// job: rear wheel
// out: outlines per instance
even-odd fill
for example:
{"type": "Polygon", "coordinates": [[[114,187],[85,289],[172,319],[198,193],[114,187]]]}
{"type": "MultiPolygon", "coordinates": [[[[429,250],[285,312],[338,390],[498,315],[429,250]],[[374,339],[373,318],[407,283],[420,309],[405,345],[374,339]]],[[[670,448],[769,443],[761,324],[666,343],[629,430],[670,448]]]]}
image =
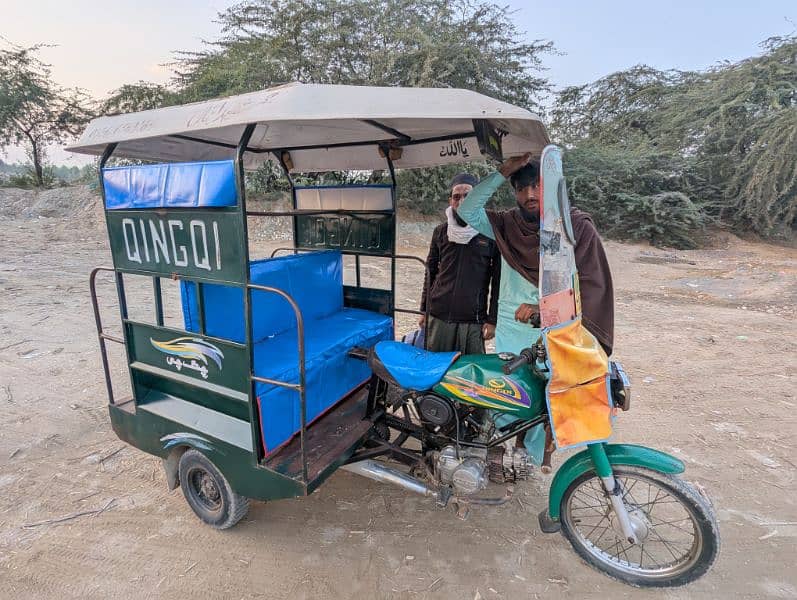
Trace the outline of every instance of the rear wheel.
{"type": "Polygon", "coordinates": [[[191,508],[202,521],[217,529],[226,529],[231,527],[247,514],[249,506],[249,499],[235,493],[223,475],[207,457],[197,450],[189,449],[180,458],[178,469],[180,484],[185,498],[191,508]]]}
{"type": "Polygon", "coordinates": [[[615,477],[623,491],[623,499],[639,543],[631,545],[625,538],[599,477],[593,472],[586,473],[575,480],[565,492],[561,505],[562,531],[579,555],[591,566],[623,582],[640,587],[672,587],[686,584],[702,576],[716,560],[720,543],[718,527],[711,504],[697,488],[679,478],[640,468],[613,467],[615,477]]]}

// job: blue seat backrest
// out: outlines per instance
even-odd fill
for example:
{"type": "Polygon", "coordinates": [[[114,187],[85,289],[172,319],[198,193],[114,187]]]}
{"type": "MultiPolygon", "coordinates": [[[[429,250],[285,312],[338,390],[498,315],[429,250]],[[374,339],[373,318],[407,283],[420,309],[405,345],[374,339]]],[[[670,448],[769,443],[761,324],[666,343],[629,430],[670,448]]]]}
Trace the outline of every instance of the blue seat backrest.
{"type": "MultiPolygon", "coordinates": [[[[289,294],[298,305],[305,322],[320,319],[343,309],[342,271],[342,257],[340,251],[321,251],[250,262],[251,283],[277,288],[289,294]]],[[[243,291],[239,288],[215,284],[204,284],[203,289],[206,329],[208,335],[240,342],[245,342],[243,308],[243,291]]],[[[297,326],[294,311],[286,300],[274,293],[254,290],[252,294],[253,339],[255,343],[297,326]]],[[[188,282],[181,282],[181,289],[185,326],[188,331],[198,331],[198,313],[195,284],[188,282]]]]}
{"type": "Polygon", "coordinates": [[[237,194],[235,184],[235,163],[229,160],[218,161],[113,167],[103,169],[103,178],[106,206],[109,210],[145,208],[203,207],[214,207],[235,206],[237,202],[237,194]]]}

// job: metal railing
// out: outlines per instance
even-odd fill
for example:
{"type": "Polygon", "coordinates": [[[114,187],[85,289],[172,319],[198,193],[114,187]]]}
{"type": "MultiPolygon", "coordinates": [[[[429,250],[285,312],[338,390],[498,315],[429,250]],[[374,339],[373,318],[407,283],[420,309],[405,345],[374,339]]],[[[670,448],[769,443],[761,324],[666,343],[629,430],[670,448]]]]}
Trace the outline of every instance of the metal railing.
{"type": "MultiPolygon", "coordinates": [[[[302,314],[297,303],[289,294],[277,288],[249,283],[247,287],[247,295],[251,289],[264,292],[277,294],[288,302],[293,310],[297,321],[298,361],[299,373],[299,383],[284,382],[268,378],[261,377],[254,374],[254,361],[250,361],[250,380],[298,391],[300,398],[300,443],[302,458],[302,479],[304,483],[308,483],[308,467],[306,445],[306,378],[304,326],[302,314]]],[[[253,391],[253,398],[256,396],[253,391]]]]}
{"type": "Polygon", "coordinates": [[[96,276],[101,271],[110,272],[116,274],[116,283],[119,287],[119,278],[122,276],[112,268],[104,267],[97,267],[90,273],[90,289],[91,297],[99,343],[102,363],[110,405],[115,403],[107,353],[106,340],[108,340],[125,345],[125,339],[107,334],[103,329],[96,290],[96,276]]]}
{"type": "MultiPolygon", "coordinates": [[[[250,389],[257,382],[293,390],[300,395],[300,443],[302,466],[302,482],[308,483],[308,464],[306,442],[307,410],[306,405],[306,379],[304,321],[298,305],[290,295],[280,289],[256,284],[247,284],[245,293],[250,294],[252,290],[279,295],[289,304],[294,312],[297,323],[298,359],[299,379],[297,384],[254,375],[254,361],[249,362],[250,389]]],[[[110,404],[116,404],[112,385],[106,341],[112,341],[126,346],[126,340],[122,337],[114,336],[104,332],[96,288],[97,275],[101,272],[114,273],[120,300],[120,306],[124,305],[124,292],[121,281],[123,273],[108,267],[97,267],[90,273],[90,291],[96,326],[104,375],[110,404]]],[[[156,321],[159,326],[163,326],[163,310],[160,281],[160,277],[154,276],[153,290],[156,298],[156,321]]],[[[202,335],[205,335],[205,322],[200,282],[193,282],[196,286],[199,308],[199,319],[198,327],[202,335]]],[[[260,422],[256,424],[260,431],[260,422]]],[[[125,319],[123,314],[123,324],[125,319]]],[[[259,414],[254,411],[259,418],[259,414]]]]}

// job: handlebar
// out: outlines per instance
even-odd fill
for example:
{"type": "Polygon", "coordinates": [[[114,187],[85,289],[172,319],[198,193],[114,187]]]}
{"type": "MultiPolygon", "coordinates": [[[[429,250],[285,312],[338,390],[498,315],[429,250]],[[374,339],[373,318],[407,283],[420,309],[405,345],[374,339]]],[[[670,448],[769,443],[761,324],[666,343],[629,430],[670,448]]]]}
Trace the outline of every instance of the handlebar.
{"type": "Polygon", "coordinates": [[[512,373],[523,365],[531,365],[534,363],[535,359],[532,349],[528,348],[522,350],[518,356],[510,361],[502,367],[503,373],[507,375],[512,373]]]}

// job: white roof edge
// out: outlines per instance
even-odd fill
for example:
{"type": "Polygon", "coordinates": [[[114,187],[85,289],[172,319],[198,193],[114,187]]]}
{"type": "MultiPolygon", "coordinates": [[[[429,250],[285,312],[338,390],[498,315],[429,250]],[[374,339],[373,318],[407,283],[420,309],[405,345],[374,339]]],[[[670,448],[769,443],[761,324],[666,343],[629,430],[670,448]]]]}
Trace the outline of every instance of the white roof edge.
{"type": "Polygon", "coordinates": [[[526,145],[535,152],[541,150],[548,138],[540,117],[525,109],[472,91],[454,88],[412,88],[290,83],[269,89],[211,100],[132,113],[99,117],[91,121],[77,142],[66,147],[71,152],[98,155],[111,143],[119,144],[115,156],[134,158],[150,154],[153,160],[195,160],[228,152],[239,143],[244,127],[249,124],[259,125],[249,147],[263,149],[315,147],[331,147],[340,142],[354,144],[394,139],[398,137],[367,122],[377,121],[418,141],[450,136],[473,135],[473,119],[487,119],[514,138],[511,145],[515,150],[526,145]],[[178,137],[182,135],[220,143],[216,147],[178,137]]]}

